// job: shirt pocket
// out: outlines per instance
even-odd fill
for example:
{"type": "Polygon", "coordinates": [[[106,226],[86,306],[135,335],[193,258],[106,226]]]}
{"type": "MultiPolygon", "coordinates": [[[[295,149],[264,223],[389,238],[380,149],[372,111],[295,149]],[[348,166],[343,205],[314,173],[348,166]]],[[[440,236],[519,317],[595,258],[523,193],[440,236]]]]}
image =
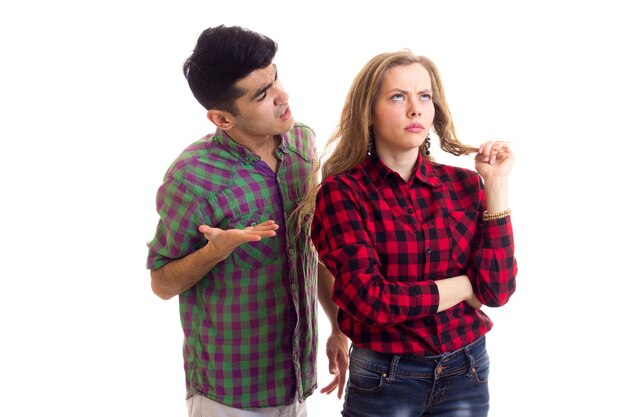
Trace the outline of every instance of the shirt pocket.
{"type": "Polygon", "coordinates": [[[462,210],[456,210],[448,212],[448,224],[452,241],[451,244],[451,257],[460,267],[466,267],[469,262],[475,240],[478,212],[470,212],[462,210]]]}
{"type": "MultiPolygon", "coordinates": [[[[273,264],[278,262],[279,258],[279,254],[280,240],[279,235],[280,231],[278,231],[276,236],[264,238],[259,241],[245,243],[234,249],[231,255],[233,258],[233,262],[236,267],[248,269],[255,268],[260,268],[264,266],[273,264]]],[[[270,220],[269,213],[265,213],[261,211],[256,211],[243,214],[239,217],[231,219],[228,223],[229,228],[234,229],[241,229],[252,226],[270,220]]]]}

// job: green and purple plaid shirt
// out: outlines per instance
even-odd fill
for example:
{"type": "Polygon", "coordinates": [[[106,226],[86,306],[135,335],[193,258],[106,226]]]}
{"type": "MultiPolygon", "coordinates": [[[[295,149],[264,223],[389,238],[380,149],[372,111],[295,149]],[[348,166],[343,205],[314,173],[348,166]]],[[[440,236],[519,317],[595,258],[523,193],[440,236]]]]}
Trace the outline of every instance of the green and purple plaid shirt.
{"type": "Polygon", "coordinates": [[[226,259],[218,264],[195,286],[179,295],[180,316],[184,333],[184,360],[188,398],[198,393],[226,405],[238,408],[279,406],[292,403],[296,396],[302,401],[316,388],[317,312],[316,294],[317,280],[317,259],[308,232],[296,237],[294,225],[287,220],[305,194],[315,161],[314,132],[305,125],[298,124],[283,136],[276,152],[279,164],[276,174],[257,156],[235,142],[220,130],[190,145],[171,165],[157,194],[157,209],[160,216],[155,236],[149,244],[148,269],[156,269],[173,260],[186,256],[207,243],[197,226],[204,224],[224,229],[245,227],[273,219],[281,226],[276,236],[240,246],[226,259]]]}

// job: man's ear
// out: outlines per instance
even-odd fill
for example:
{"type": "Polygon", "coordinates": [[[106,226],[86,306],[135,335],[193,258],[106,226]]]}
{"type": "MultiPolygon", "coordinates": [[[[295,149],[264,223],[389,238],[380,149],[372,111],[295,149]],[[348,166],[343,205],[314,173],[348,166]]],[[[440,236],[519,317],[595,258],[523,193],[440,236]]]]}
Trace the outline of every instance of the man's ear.
{"type": "Polygon", "coordinates": [[[207,116],[208,120],[212,122],[216,127],[226,131],[232,128],[235,124],[234,119],[230,113],[222,110],[212,110],[207,110],[207,116]]]}

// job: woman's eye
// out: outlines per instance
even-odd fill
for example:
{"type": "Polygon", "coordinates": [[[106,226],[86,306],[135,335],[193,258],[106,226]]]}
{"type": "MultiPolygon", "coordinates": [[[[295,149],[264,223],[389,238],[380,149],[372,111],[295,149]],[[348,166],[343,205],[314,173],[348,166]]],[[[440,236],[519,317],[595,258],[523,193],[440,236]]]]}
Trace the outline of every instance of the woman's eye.
{"type": "Polygon", "coordinates": [[[427,93],[420,95],[420,100],[423,101],[430,101],[432,99],[432,95],[428,93],[427,93]]]}

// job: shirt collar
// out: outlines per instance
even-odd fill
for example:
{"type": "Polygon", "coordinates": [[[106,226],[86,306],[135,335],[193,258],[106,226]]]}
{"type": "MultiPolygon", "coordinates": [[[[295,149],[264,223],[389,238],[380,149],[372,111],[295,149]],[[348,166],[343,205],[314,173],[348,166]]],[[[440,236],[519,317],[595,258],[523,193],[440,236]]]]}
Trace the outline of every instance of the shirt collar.
{"type": "MultiPolygon", "coordinates": [[[[218,128],[211,139],[215,141],[225,150],[235,157],[246,163],[250,163],[253,161],[258,159],[257,155],[235,141],[223,130],[218,128]]],[[[285,139],[285,135],[281,133],[278,148],[279,150],[284,153],[286,148],[285,139]]]]}
{"type": "Polygon", "coordinates": [[[423,157],[420,152],[418,156],[417,166],[415,171],[414,178],[424,183],[433,187],[437,187],[441,185],[440,179],[435,171],[434,166],[432,161],[423,157]]]}
{"type": "MultiPolygon", "coordinates": [[[[369,155],[365,160],[363,164],[363,168],[378,186],[383,186],[385,182],[394,179],[399,179],[399,174],[388,167],[375,155],[369,155]]],[[[420,153],[418,156],[416,167],[411,181],[419,181],[433,187],[437,187],[440,185],[440,181],[433,167],[433,163],[429,160],[425,159],[420,153]]]]}

